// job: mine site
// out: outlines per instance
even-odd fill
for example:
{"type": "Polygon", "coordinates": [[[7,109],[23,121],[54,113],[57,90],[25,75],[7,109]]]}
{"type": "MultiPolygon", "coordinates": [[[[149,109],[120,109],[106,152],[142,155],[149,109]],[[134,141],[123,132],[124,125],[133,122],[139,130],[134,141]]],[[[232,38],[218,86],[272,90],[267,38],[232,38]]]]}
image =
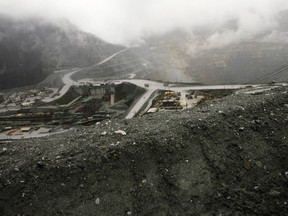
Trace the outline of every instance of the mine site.
{"type": "Polygon", "coordinates": [[[138,216],[169,216],[288,215],[288,4],[283,0],[246,0],[236,3],[223,0],[216,1],[162,0],[139,2],[130,0],[116,1],[88,0],[67,2],[63,0],[51,0],[47,1],[29,0],[18,1],[17,5],[0,0],[0,215],[7,216],[45,215],[138,216]]]}

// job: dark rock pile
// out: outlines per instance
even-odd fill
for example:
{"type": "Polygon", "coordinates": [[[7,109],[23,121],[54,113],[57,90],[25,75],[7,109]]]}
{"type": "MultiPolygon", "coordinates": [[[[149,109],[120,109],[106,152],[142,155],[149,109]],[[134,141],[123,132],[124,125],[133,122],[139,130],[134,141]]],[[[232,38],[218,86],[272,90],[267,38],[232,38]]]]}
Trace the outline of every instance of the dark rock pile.
{"type": "Polygon", "coordinates": [[[66,133],[44,138],[18,141],[2,144],[0,151],[0,215],[7,215],[128,215],[288,215],[288,159],[287,155],[288,151],[288,95],[286,86],[256,95],[237,94],[206,102],[194,109],[184,111],[162,112],[130,120],[105,121],[90,127],[80,127],[66,133]]]}

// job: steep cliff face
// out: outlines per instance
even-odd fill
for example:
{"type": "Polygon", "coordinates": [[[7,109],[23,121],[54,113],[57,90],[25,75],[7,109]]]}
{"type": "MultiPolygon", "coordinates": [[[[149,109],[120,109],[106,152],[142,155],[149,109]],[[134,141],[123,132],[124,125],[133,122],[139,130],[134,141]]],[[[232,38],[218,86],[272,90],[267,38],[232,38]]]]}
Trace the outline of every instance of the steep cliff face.
{"type": "Polygon", "coordinates": [[[153,42],[148,41],[145,47],[134,48],[134,51],[137,55],[146,60],[150,70],[145,74],[145,78],[175,82],[192,82],[208,84],[239,83],[248,83],[261,81],[268,82],[273,80],[278,81],[288,81],[287,71],[288,55],[288,43],[282,38],[283,34],[273,33],[248,41],[231,44],[215,48],[208,48],[203,44],[206,39],[204,38],[192,36],[189,33],[181,32],[177,42],[171,38],[171,35],[176,33],[169,33],[158,38],[153,38],[153,42]],[[287,69],[282,70],[282,66],[287,69]],[[270,76],[271,72],[275,73],[270,76]],[[269,37],[275,37],[275,39],[269,37]]]}
{"type": "Polygon", "coordinates": [[[239,83],[252,83],[278,81],[287,81],[288,79],[287,73],[288,53],[288,44],[282,43],[272,43],[250,42],[235,45],[231,45],[221,49],[216,49],[202,52],[197,56],[194,57],[189,60],[189,67],[186,68],[186,72],[193,77],[196,81],[208,84],[239,83]],[[286,70],[281,70],[282,67],[286,67],[286,70]]]}
{"type": "Polygon", "coordinates": [[[146,78],[157,79],[168,81],[193,82],[209,84],[236,83],[269,82],[273,80],[278,81],[288,81],[288,38],[287,33],[288,25],[287,21],[288,11],[281,11],[275,21],[275,26],[260,32],[244,32],[238,20],[231,20],[223,25],[216,26],[206,26],[192,29],[185,31],[178,29],[162,35],[153,35],[147,38],[143,38],[145,45],[134,50],[136,54],[146,60],[150,70],[145,76],[146,78]]]}
{"type": "Polygon", "coordinates": [[[39,82],[55,69],[60,69],[64,67],[77,67],[88,66],[96,63],[115,52],[119,51],[122,47],[112,45],[90,34],[81,31],[67,21],[61,20],[53,24],[43,19],[18,20],[1,16],[0,23],[0,89],[10,88],[32,84],[39,82]]]}

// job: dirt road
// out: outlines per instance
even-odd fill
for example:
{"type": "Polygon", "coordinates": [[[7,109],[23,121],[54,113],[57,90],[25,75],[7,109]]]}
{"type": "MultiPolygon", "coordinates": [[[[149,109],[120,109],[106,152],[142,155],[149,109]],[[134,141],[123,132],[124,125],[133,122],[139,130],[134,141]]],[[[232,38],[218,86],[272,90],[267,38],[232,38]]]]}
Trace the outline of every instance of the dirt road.
{"type": "Polygon", "coordinates": [[[92,66],[86,68],[76,69],[72,70],[71,72],[64,75],[62,79],[62,81],[64,85],[58,93],[58,95],[52,98],[44,98],[42,101],[46,103],[48,103],[56,100],[60,98],[69,90],[71,86],[75,85],[76,86],[80,84],[80,82],[72,80],[71,77],[73,74],[81,72],[91,68],[91,69],[95,67],[103,64],[109,61],[116,56],[128,50],[129,49],[126,49],[119,51],[108,57],[102,61],[92,66]]]}

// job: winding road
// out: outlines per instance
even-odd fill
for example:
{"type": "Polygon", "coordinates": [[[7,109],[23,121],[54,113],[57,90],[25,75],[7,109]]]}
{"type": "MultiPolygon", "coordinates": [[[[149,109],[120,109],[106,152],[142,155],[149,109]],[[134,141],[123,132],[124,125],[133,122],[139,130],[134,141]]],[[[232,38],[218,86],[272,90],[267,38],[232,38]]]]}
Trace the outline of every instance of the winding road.
{"type": "Polygon", "coordinates": [[[107,62],[116,56],[128,50],[127,48],[117,52],[110,56],[98,63],[89,67],[84,68],[80,69],[75,69],[69,73],[66,74],[62,79],[62,81],[64,85],[62,88],[55,97],[51,98],[44,98],[42,101],[46,103],[48,103],[56,100],[60,98],[69,90],[71,86],[76,85],[74,86],[79,86],[80,83],[81,82],[72,80],[71,77],[73,74],[89,70],[101,65],[107,62]]]}
{"type": "MultiPolygon", "coordinates": [[[[164,87],[164,83],[149,80],[137,79],[127,79],[125,80],[111,80],[109,81],[118,84],[125,82],[128,82],[136,85],[140,87],[145,87],[146,91],[142,96],[138,98],[138,99],[130,109],[126,116],[126,120],[127,119],[133,118],[140,110],[146,102],[150,99],[154,91],[161,90],[172,90],[177,92],[181,92],[181,94],[185,94],[186,91],[191,90],[202,90],[225,89],[239,89],[248,85],[200,85],[196,86],[191,84],[191,86],[180,87],[174,84],[170,84],[164,87]]],[[[41,101],[46,102],[51,102],[60,98],[68,91],[70,87],[74,85],[79,86],[82,81],[75,81],[70,78],[73,74],[92,69],[97,66],[101,65],[107,62],[112,59],[116,56],[128,50],[126,49],[120,51],[113,54],[97,64],[86,68],[79,69],[75,69],[69,73],[66,74],[62,79],[64,85],[55,97],[51,98],[46,98],[41,101]]],[[[91,83],[99,83],[92,80],[86,79],[85,80],[91,83]]],[[[257,86],[256,84],[252,86],[257,86]]]]}

